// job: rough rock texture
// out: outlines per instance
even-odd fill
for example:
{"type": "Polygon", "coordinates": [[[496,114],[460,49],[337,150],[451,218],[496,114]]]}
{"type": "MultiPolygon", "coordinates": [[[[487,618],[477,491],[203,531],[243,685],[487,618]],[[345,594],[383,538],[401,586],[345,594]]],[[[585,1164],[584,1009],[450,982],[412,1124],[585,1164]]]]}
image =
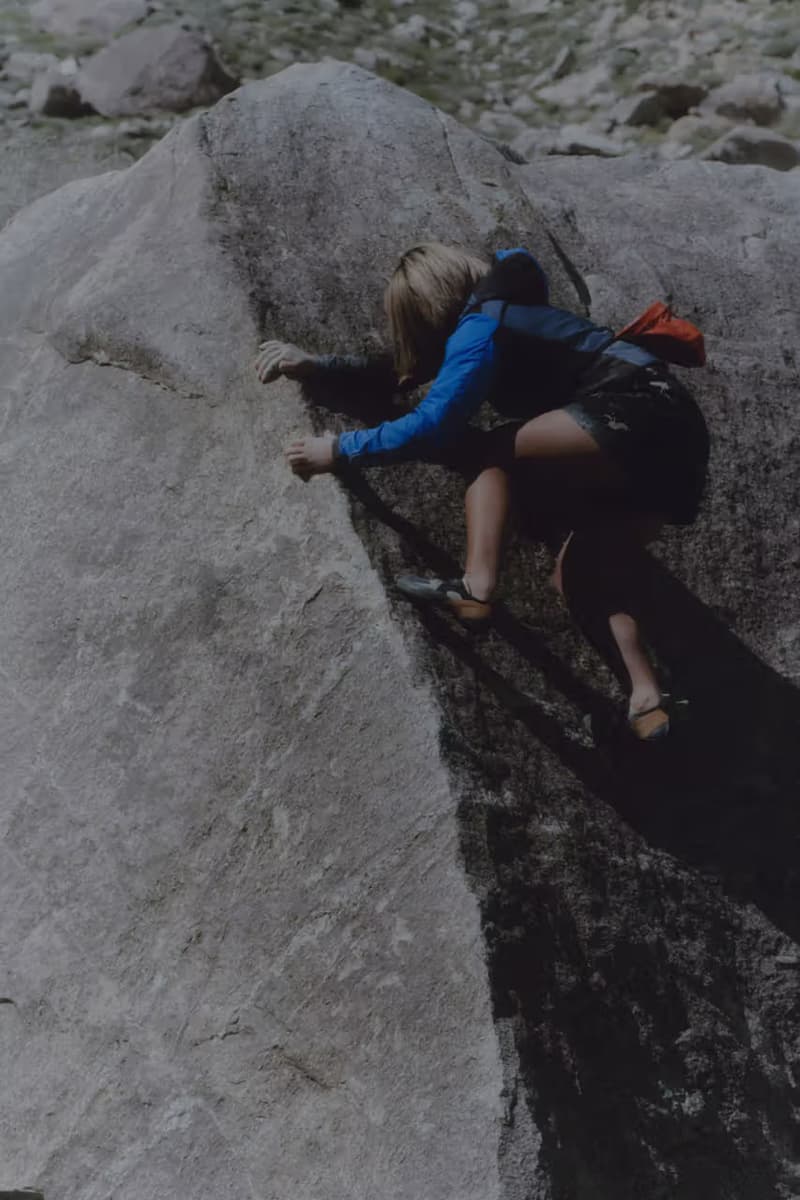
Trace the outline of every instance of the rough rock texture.
{"type": "Polygon", "coordinates": [[[38,25],[49,32],[67,37],[109,38],[126,26],[142,20],[147,16],[150,6],[146,0],[37,0],[31,7],[31,15],[38,25]]]}
{"type": "MultiPolygon", "coordinates": [[[[88,136],[73,125],[43,130],[23,127],[3,150],[3,169],[0,173],[0,228],[19,209],[33,200],[71,181],[130,165],[135,158],[127,138],[115,136],[111,142],[104,137],[88,136]]],[[[137,150],[140,139],[136,138],[132,144],[137,150]]],[[[27,95],[24,102],[27,110],[30,99],[27,95]]]]}
{"type": "MultiPolygon", "coordinates": [[[[0,1032],[6,1069],[0,1120],[4,1181],[70,1200],[258,1197],[384,1200],[790,1200],[798,1186],[797,718],[800,629],[793,586],[800,542],[795,499],[798,176],[711,164],[559,159],[521,168],[428,105],[355,68],[324,64],[248,86],[175,132],[131,170],[72,185],[17,215],[0,237],[4,399],[2,637],[3,870],[0,874],[0,1032]],[[609,735],[606,671],[547,590],[545,550],[513,544],[504,607],[489,637],[476,644],[442,618],[389,610],[379,581],[401,566],[446,569],[462,551],[460,483],[429,467],[369,472],[342,484],[293,481],[279,460],[282,441],[309,422],[293,386],[257,393],[246,363],[261,335],[286,336],[322,350],[350,346],[379,328],[382,282],[402,246],[431,235],[485,247],[531,243],[552,273],[556,300],[616,325],[660,295],[705,327],[712,367],[698,385],[715,438],[714,483],[702,521],[661,547],[647,626],[694,718],[654,757],[609,735]]],[[[381,411],[376,397],[314,393],[314,420],[331,425],[381,411]]]]}
{"type": "Polygon", "coordinates": [[[138,29],[117,39],[86,62],[79,75],[78,86],[84,100],[104,116],[134,115],[154,110],[182,112],[194,107],[211,104],[236,86],[236,82],[221,65],[212,48],[200,34],[171,26],[138,29]]]}
{"type": "MultiPolygon", "coordinates": [[[[209,122],[192,121],[129,172],[73,184],[19,214],[1,235],[5,572],[0,722],[3,738],[1,994],[14,1002],[0,1007],[4,1075],[0,1127],[4,1183],[36,1185],[66,1200],[111,1194],[123,1200],[225,1200],[229,1197],[497,1197],[502,1082],[476,904],[458,858],[457,796],[438,749],[439,716],[427,685],[420,685],[335,483],[308,491],[289,478],[277,450],[307,420],[292,387],[261,394],[249,368],[258,332],[250,280],[238,270],[239,222],[224,200],[238,188],[233,146],[211,145],[230,119],[224,106],[209,122]]],[[[270,172],[270,137],[289,134],[281,106],[313,104],[316,79],[301,72],[229,103],[242,139],[253,137],[252,186],[270,172]]],[[[285,252],[288,223],[275,209],[252,243],[276,263],[285,252]]],[[[360,104],[378,90],[385,124],[400,94],[358,76],[360,104]]],[[[422,195],[398,221],[397,236],[412,237],[422,195]]],[[[333,300],[337,270],[316,255],[327,298],[333,300]]]]}

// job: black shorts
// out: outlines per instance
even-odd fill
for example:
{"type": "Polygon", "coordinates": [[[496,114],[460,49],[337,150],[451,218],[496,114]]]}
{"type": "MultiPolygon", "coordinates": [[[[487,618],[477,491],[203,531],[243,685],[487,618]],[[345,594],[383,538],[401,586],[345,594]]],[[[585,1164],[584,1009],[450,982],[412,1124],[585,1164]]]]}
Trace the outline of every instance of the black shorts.
{"type": "Polygon", "coordinates": [[[602,449],[621,466],[628,481],[631,499],[641,511],[661,513],[669,523],[685,525],[695,521],[705,487],[709,454],[709,436],[704,418],[692,395],[663,365],[637,368],[629,377],[581,392],[565,408],[583,428],[592,435],[602,449]]]}
{"type": "MultiPolygon", "coordinates": [[[[690,392],[661,365],[616,371],[601,379],[589,380],[563,407],[621,469],[626,482],[623,494],[615,499],[628,513],[658,514],[668,523],[686,525],[695,521],[705,486],[709,451],[709,439],[705,421],[690,392]]],[[[444,462],[470,479],[489,466],[498,466],[519,476],[524,487],[525,464],[514,459],[514,440],[524,421],[512,421],[486,431],[470,428],[443,455],[444,462]]],[[[527,475],[532,480],[535,473],[528,468],[527,475]]]]}

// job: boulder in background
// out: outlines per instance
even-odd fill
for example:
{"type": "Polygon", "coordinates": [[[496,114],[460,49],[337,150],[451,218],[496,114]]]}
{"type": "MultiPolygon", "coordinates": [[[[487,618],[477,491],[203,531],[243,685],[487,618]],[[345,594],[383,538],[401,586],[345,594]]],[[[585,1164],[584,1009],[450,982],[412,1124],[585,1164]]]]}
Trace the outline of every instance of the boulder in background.
{"type": "Polygon", "coordinates": [[[795,142],[771,130],[750,126],[738,126],[723,135],[708,148],[704,157],[710,160],[736,165],[755,164],[787,172],[800,164],[800,150],[795,142]]]}
{"type": "Polygon", "coordinates": [[[771,76],[750,75],[737,77],[710,92],[703,105],[706,111],[737,120],[750,120],[759,125],[765,126],[774,123],[780,116],[784,106],[780,90],[775,79],[771,76]]]}
{"type": "Polygon", "coordinates": [[[80,71],[78,85],[82,98],[103,116],[129,116],[156,110],[179,112],[213,103],[236,87],[237,82],[220,63],[213,49],[202,35],[176,26],[162,25],[137,30],[119,38],[87,60],[80,71]]]}

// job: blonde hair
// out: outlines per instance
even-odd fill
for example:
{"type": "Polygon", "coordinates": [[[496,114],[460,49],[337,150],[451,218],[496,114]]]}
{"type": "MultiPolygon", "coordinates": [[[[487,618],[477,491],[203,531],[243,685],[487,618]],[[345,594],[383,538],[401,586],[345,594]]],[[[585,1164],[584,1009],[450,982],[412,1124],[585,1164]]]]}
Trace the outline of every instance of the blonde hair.
{"type": "Polygon", "coordinates": [[[459,315],[478,281],[489,269],[489,262],[462,249],[428,241],[415,246],[403,254],[386,288],[385,307],[391,330],[396,370],[400,379],[421,382],[435,374],[444,353],[445,342],[456,326],[459,315]]]}

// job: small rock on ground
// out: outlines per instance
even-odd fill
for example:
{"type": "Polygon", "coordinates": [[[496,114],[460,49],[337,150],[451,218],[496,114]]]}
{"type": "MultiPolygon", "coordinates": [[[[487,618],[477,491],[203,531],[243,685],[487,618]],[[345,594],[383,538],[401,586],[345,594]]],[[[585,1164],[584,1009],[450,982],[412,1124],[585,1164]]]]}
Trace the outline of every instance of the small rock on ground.
{"type": "Polygon", "coordinates": [[[782,97],[774,78],[763,76],[739,76],[711,92],[703,106],[705,110],[737,120],[751,120],[758,125],[770,125],[780,117],[783,106],[782,97]]]}
{"type": "Polygon", "coordinates": [[[736,165],[755,164],[783,171],[790,170],[800,165],[800,151],[796,143],[773,131],[751,126],[739,126],[725,134],[710,146],[704,156],[710,160],[736,165]]]}

